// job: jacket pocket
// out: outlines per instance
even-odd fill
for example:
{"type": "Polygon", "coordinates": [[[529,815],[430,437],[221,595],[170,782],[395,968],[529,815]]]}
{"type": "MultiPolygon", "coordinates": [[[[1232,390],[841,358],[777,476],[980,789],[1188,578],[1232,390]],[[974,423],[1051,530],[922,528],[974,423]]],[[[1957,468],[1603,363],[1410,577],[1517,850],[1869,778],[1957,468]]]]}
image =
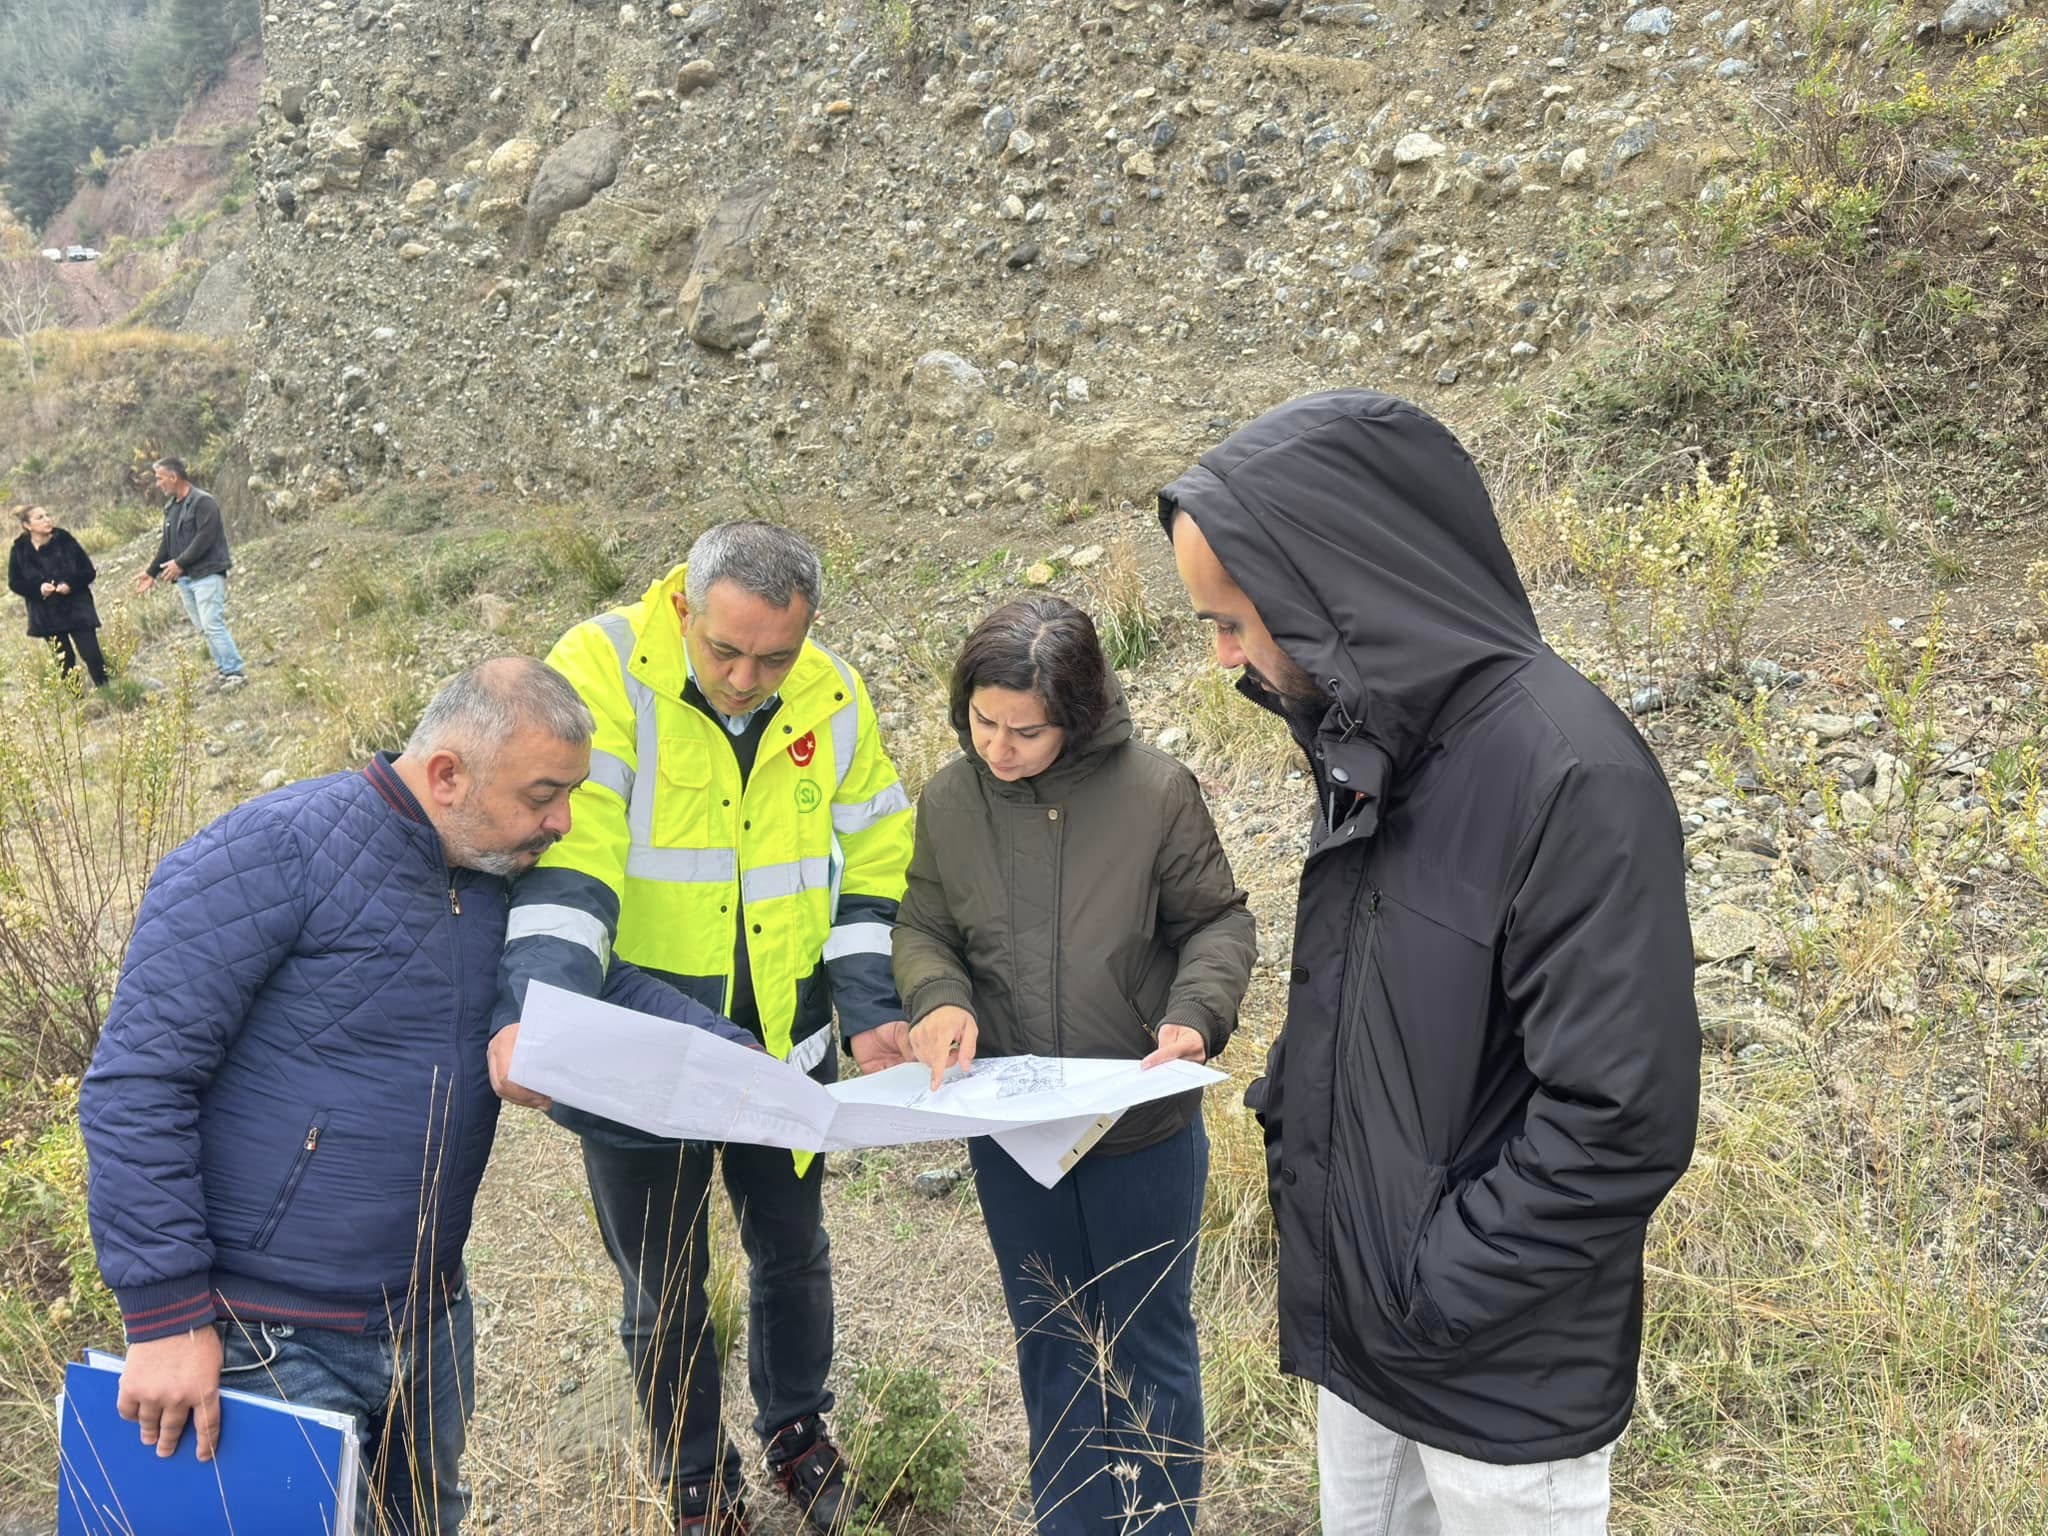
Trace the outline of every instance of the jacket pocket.
{"type": "Polygon", "coordinates": [[[1432,1164],[1425,1170],[1420,1202],[1411,1222],[1398,1270],[1404,1281],[1399,1299],[1404,1322],[1411,1333],[1438,1345],[1454,1345],[1447,1322],[1428,1291],[1420,1272],[1421,1252],[1426,1231],[1439,1210],[1450,1180],[1446,1166],[1432,1164]]]}
{"type": "Polygon", "coordinates": [[[331,1111],[321,1109],[314,1113],[302,1142],[270,1209],[250,1244],[252,1251],[262,1251],[267,1247],[296,1194],[317,1149],[331,1111]]]}
{"type": "Polygon", "coordinates": [[[1134,1047],[1140,1048],[1141,1054],[1148,1054],[1156,1043],[1156,1025],[1149,1020],[1121,987],[1112,983],[1110,989],[1123,1014],[1130,1021],[1131,1039],[1134,1047]]]}
{"type": "Polygon", "coordinates": [[[690,736],[664,734],[659,737],[657,770],[663,782],[687,790],[707,788],[711,778],[711,765],[704,744],[690,736]]]}
{"type": "MultiPolygon", "coordinates": [[[[659,740],[657,764],[653,768],[654,803],[651,808],[651,841],[658,848],[729,848],[735,843],[740,813],[734,806],[721,805],[722,796],[712,793],[714,771],[706,743],[681,735],[662,735],[659,740]]],[[[643,763],[639,771],[644,775],[651,770],[643,763]]],[[[712,742],[716,750],[728,750],[712,742]]]]}

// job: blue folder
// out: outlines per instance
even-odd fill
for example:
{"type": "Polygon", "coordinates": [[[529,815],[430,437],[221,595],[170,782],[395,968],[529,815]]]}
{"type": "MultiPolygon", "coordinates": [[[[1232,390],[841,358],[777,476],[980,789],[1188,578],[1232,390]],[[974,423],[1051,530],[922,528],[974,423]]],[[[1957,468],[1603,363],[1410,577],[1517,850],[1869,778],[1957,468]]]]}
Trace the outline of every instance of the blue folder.
{"type": "Polygon", "coordinates": [[[213,1461],[198,1461],[195,1436],[189,1425],[169,1459],[141,1443],[138,1428],[116,1412],[121,1361],[95,1352],[85,1363],[68,1365],[59,1410],[58,1536],[352,1536],[356,1483],[361,1470],[353,1418],[230,1390],[221,1391],[221,1439],[213,1461]]]}

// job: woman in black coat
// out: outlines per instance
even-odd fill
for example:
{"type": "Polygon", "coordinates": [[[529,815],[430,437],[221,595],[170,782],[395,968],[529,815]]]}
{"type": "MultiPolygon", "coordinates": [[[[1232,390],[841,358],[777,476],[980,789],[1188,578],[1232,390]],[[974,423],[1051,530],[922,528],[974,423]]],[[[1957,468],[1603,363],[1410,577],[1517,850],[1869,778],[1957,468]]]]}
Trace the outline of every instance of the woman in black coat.
{"type": "Polygon", "coordinates": [[[108,677],[96,633],[100,622],[89,590],[97,574],[89,555],[72,535],[56,525],[46,508],[26,504],[16,509],[22,531],[12,546],[9,563],[9,587],[26,602],[29,636],[48,639],[57,649],[63,671],[68,674],[82,660],[95,686],[104,686],[108,677]]]}

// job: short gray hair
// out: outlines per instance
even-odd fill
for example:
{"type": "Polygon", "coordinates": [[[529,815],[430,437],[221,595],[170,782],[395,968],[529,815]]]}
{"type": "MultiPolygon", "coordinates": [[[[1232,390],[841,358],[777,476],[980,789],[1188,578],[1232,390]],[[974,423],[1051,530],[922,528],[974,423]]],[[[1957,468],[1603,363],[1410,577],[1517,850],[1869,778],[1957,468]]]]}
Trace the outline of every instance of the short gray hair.
{"type": "Polygon", "coordinates": [[[719,524],[700,533],[688,552],[684,594],[692,610],[702,610],[710,588],[720,580],[731,580],[747,592],[779,608],[787,607],[797,595],[804,598],[814,618],[822,600],[822,570],[818,555],[808,542],[792,531],[762,521],[748,520],[719,524]]]}
{"type": "Polygon", "coordinates": [[[504,747],[522,730],[539,729],[558,741],[586,745],[595,731],[591,710],[565,678],[544,663],[527,657],[498,657],[473,665],[449,681],[432,698],[406,744],[405,755],[422,758],[444,748],[462,754],[477,772],[487,774],[504,747]]]}

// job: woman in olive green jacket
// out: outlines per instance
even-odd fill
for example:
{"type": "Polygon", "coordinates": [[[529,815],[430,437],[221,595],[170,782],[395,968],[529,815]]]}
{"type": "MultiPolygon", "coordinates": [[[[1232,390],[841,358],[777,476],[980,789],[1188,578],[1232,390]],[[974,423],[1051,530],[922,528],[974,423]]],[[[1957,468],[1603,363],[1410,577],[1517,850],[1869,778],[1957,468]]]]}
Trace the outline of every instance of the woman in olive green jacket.
{"type": "MultiPolygon", "coordinates": [[[[976,1054],[1203,1060],[1220,1052],[1234,1025],[1255,956],[1254,924],[1192,773],[1171,757],[1134,739],[1127,708],[1087,614],[1054,597],[1034,597],[997,609],[969,637],[952,674],[951,715],[967,754],[932,777],[918,805],[915,850],[894,936],[894,965],[916,1055],[938,1076],[952,1063],[968,1068],[976,1054]]],[[[1043,1189],[990,1140],[971,1141],[970,1158],[1018,1343],[1019,1374],[1031,1430],[1033,1498],[1042,1536],[1143,1527],[1157,1536],[1191,1531],[1199,1499],[1204,1431],[1191,1288],[1209,1153],[1196,1092],[1132,1108],[1052,1190],[1043,1189]]]]}

